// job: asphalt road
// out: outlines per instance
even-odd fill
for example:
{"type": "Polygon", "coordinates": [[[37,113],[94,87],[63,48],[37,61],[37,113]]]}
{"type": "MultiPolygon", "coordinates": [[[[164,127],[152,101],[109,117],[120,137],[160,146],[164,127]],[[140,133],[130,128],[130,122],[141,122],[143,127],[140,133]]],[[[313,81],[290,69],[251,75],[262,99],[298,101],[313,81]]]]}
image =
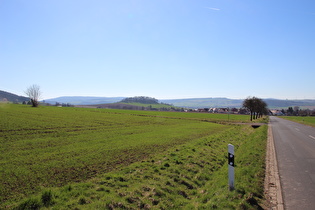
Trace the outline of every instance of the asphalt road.
{"type": "Polygon", "coordinates": [[[275,117],[270,117],[270,121],[274,140],[276,153],[278,164],[281,185],[284,204],[284,208],[288,210],[295,210],[299,209],[306,210],[315,210],[315,128],[275,117]]]}

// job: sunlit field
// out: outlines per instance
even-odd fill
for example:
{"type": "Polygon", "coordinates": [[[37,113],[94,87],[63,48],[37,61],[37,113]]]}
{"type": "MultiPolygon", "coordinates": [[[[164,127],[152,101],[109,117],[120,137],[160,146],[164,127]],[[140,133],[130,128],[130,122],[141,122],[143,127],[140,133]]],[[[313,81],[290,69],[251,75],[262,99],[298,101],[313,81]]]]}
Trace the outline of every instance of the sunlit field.
{"type": "MultiPolygon", "coordinates": [[[[158,112],[99,109],[44,107],[35,108],[19,105],[7,105],[0,108],[1,173],[0,184],[1,207],[13,207],[19,204],[21,208],[34,205],[41,207],[49,205],[57,207],[66,206],[70,208],[99,208],[103,205],[108,208],[122,203],[125,207],[137,208],[141,205],[155,205],[159,207],[177,207],[189,205],[198,206],[201,198],[203,205],[222,205],[212,200],[208,190],[203,187],[223,183],[216,188],[225,192],[225,181],[217,182],[224,172],[226,149],[227,143],[235,143],[239,151],[244,150],[251,135],[264,150],[266,128],[255,130],[249,126],[232,125],[227,122],[245,121],[248,116],[195,113],[158,112]],[[146,192],[158,197],[149,204],[150,196],[140,195],[146,192]],[[172,204],[167,202],[163,203],[165,197],[179,201],[172,204]],[[43,196],[50,193],[49,202],[41,200],[43,196]],[[64,186],[73,189],[63,193],[64,186]],[[160,193],[156,193],[153,189],[159,189],[160,193]],[[124,191],[128,194],[119,195],[124,191]],[[39,199],[36,195],[43,195],[39,199]],[[136,197],[133,203],[131,198],[136,197]],[[19,201],[25,198],[24,202],[19,201]]],[[[259,188],[263,162],[252,171],[259,177],[254,188],[259,188]]],[[[260,152],[257,158],[263,160],[264,153],[260,152]]],[[[248,190],[244,189],[240,192],[244,197],[248,190]]]]}
{"type": "Polygon", "coordinates": [[[306,117],[300,116],[282,116],[281,118],[289,120],[300,123],[314,127],[315,127],[315,117],[313,116],[304,116],[306,117]]]}

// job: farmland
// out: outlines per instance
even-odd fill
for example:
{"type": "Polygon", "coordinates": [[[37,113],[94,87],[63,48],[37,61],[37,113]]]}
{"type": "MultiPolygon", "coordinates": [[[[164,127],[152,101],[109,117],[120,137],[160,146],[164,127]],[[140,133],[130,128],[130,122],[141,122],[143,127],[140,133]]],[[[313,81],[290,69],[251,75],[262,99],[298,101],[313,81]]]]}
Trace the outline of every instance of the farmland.
{"type": "Polygon", "coordinates": [[[254,129],[247,125],[231,125],[230,122],[246,122],[249,116],[193,113],[160,112],[73,108],[45,107],[34,108],[18,105],[2,105],[0,109],[1,174],[0,181],[0,207],[29,206],[48,206],[74,208],[134,208],[154,206],[161,208],[190,206],[199,207],[228,207],[257,205],[257,200],[262,198],[262,188],[266,127],[254,129]],[[228,143],[236,145],[236,154],[239,154],[239,166],[245,166],[237,172],[244,181],[235,192],[226,193],[225,164],[226,147],[228,143]],[[259,162],[254,166],[251,162],[255,159],[259,162]],[[223,202],[226,195],[231,202],[223,202]],[[250,152],[247,148],[256,148],[250,152]],[[50,199],[43,201],[44,196],[50,199]]]}
{"type": "Polygon", "coordinates": [[[307,125],[314,127],[315,127],[315,117],[313,116],[304,116],[306,117],[302,116],[282,116],[281,118],[293,121],[299,123],[307,125]]]}

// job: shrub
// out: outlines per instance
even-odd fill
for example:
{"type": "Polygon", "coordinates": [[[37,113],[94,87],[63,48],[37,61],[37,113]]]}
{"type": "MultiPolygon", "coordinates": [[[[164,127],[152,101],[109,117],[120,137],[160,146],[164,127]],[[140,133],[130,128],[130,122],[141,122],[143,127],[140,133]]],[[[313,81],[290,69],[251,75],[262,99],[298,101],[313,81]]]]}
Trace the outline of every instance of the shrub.
{"type": "Polygon", "coordinates": [[[35,210],[40,209],[41,205],[41,203],[38,199],[34,198],[29,198],[31,199],[28,199],[21,203],[16,209],[19,210],[35,210]]]}
{"type": "Polygon", "coordinates": [[[53,204],[53,195],[50,189],[49,191],[47,191],[43,192],[42,197],[41,195],[41,200],[45,207],[46,205],[46,207],[53,204]]]}
{"type": "Polygon", "coordinates": [[[86,204],[87,202],[85,198],[84,197],[80,197],[78,201],[79,204],[82,205],[86,204]]]}

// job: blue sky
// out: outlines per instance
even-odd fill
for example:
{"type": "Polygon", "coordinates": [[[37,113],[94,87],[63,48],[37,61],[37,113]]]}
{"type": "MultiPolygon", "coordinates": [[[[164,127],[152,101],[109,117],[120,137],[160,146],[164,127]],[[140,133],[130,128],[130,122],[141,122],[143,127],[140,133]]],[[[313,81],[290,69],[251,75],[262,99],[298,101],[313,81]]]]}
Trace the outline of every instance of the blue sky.
{"type": "Polygon", "coordinates": [[[315,0],[277,0],[124,0],[44,0],[0,0],[0,90],[8,91],[22,96],[27,87],[33,84],[40,85],[43,99],[64,96],[126,96],[148,96],[160,99],[212,97],[224,97],[240,99],[252,96],[263,98],[296,99],[315,99],[315,0]]]}

